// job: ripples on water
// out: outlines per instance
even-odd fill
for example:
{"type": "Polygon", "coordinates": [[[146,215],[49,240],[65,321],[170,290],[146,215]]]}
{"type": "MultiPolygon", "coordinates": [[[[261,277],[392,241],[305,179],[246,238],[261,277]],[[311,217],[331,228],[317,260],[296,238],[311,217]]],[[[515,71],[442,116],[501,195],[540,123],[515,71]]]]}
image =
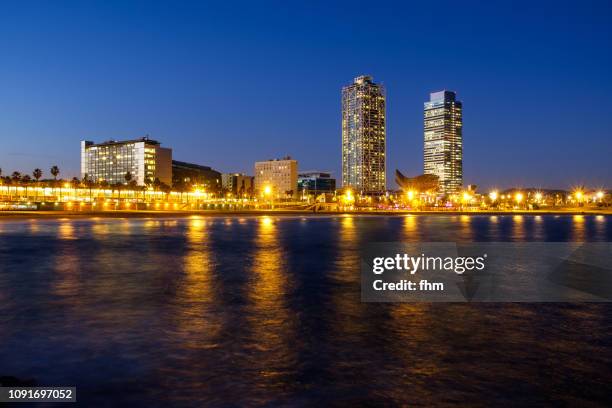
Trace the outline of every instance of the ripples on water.
{"type": "Polygon", "coordinates": [[[79,401],[85,406],[116,405],[144,406],[263,405],[459,404],[476,406],[559,403],[577,405],[602,404],[610,394],[612,355],[612,308],[605,304],[362,304],[359,289],[359,249],[368,241],[612,241],[612,218],[601,216],[441,216],[345,217],[276,217],[152,219],[38,220],[0,222],[0,374],[34,379],[41,385],[77,385],[79,401]]]}

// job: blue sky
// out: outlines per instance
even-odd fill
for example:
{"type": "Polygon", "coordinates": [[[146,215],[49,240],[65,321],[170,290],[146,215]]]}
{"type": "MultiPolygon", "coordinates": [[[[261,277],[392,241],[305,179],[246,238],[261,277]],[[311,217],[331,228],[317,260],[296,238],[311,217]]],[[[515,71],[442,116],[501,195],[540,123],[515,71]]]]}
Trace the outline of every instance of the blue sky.
{"type": "Polygon", "coordinates": [[[77,175],[79,167],[79,141],[133,138],[147,134],[174,149],[175,159],[209,165],[221,171],[252,172],[253,161],[288,155],[297,158],[301,170],[329,170],[340,179],[340,88],[359,74],[369,74],[387,87],[388,171],[389,187],[396,167],[408,174],[422,173],[422,106],[430,91],[453,89],[464,104],[464,181],[482,186],[569,187],[579,184],[611,188],[612,157],[612,2],[232,2],[35,2],[0,2],[0,166],[5,174],[15,170],[26,171],[58,164],[64,177],[77,175]]]}

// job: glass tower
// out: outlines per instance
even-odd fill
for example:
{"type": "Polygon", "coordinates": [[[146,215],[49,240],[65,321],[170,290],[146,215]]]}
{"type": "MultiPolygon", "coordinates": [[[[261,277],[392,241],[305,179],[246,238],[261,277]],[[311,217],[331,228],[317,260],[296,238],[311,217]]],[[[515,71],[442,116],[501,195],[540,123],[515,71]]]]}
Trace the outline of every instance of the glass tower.
{"type": "Polygon", "coordinates": [[[385,113],[386,103],[385,90],[382,85],[374,83],[371,76],[360,76],[355,78],[353,84],[343,87],[342,92],[342,182],[344,187],[350,187],[363,194],[381,194],[385,192],[386,186],[386,117],[385,113]]]}
{"type": "Polygon", "coordinates": [[[439,176],[439,192],[446,195],[459,193],[463,185],[462,154],[462,103],[456,100],[456,96],[454,92],[444,90],[430,94],[430,100],[424,103],[424,173],[439,176]]]}

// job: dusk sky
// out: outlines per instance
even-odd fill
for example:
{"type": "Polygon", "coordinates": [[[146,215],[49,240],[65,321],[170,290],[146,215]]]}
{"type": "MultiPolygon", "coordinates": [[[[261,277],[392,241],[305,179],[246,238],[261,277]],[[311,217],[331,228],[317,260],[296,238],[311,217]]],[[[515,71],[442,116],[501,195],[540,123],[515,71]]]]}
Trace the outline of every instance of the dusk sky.
{"type": "Polygon", "coordinates": [[[396,168],[411,176],[422,173],[423,127],[423,104],[430,92],[444,89],[455,90],[464,107],[464,183],[488,187],[529,186],[566,188],[578,185],[612,188],[612,2],[424,2],[218,2],[212,3],[164,2],[16,1],[0,3],[0,167],[5,175],[15,170],[29,172],[40,166],[48,177],[49,166],[58,164],[65,178],[79,174],[79,140],[131,139],[147,135],[173,150],[173,158],[210,166],[220,171],[253,173],[254,161],[290,155],[298,160],[300,170],[328,170],[341,179],[341,87],[360,74],[370,74],[387,88],[387,185],[394,188],[393,173],[396,168]]]}

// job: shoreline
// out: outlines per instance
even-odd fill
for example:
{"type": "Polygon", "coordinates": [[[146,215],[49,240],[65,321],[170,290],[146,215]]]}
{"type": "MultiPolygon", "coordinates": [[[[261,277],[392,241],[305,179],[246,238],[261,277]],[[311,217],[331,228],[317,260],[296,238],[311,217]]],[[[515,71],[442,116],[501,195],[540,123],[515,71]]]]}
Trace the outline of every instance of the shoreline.
{"type": "Polygon", "coordinates": [[[388,211],[323,211],[315,212],[300,210],[284,210],[253,210],[231,211],[214,210],[170,211],[160,210],[156,211],[150,210],[118,210],[96,211],[18,211],[12,210],[0,211],[0,220],[33,219],[56,219],[69,218],[73,219],[86,218],[176,218],[196,216],[207,217],[269,216],[343,216],[347,215],[362,216],[387,216],[428,215],[438,216],[449,215],[466,215],[470,216],[489,215],[501,216],[508,215],[612,215],[612,209],[582,209],[548,210],[498,211],[388,211]]]}

